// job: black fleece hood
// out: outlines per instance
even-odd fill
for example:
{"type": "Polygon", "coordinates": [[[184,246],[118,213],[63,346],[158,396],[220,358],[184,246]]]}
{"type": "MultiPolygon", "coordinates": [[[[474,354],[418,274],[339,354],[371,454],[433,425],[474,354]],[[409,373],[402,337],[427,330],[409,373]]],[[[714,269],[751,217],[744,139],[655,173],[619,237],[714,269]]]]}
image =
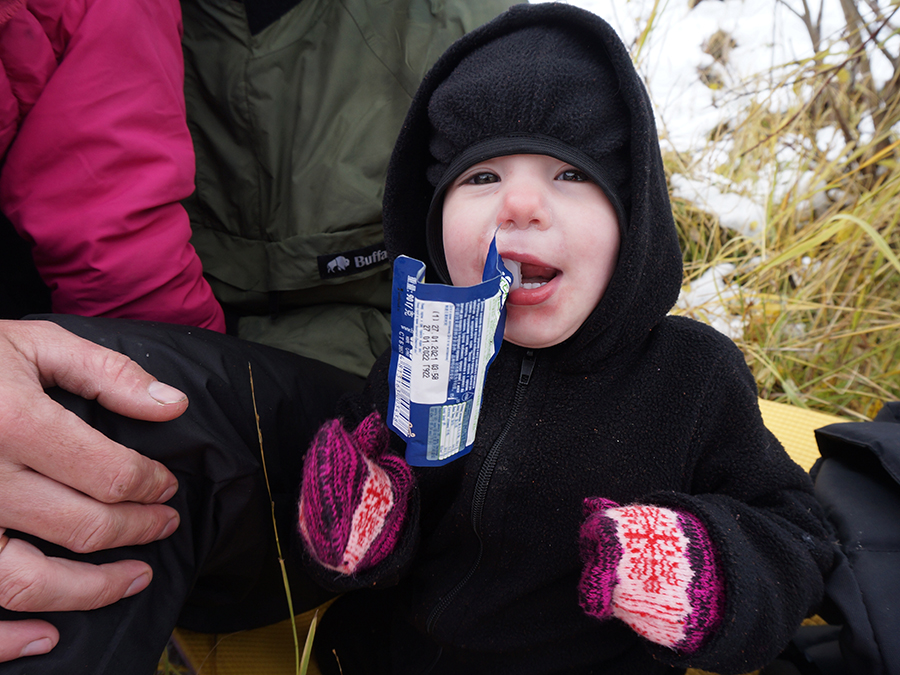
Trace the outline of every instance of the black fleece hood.
{"type": "Polygon", "coordinates": [[[593,13],[565,4],[518,5],[454,43],[426,75],[414,98],[397,141],[388,170],[383,213],[386,244],[391,256],[406,255],[425,261],[431,282],[445,269],[432,215],[432,245],[430,254],[426,224],[437,187],[436,210],[447,182],[477,161],[510,154],[550,154],[583,170],[608,194],[620,219],[621,244],[616,269],[600,303],[578,332],[554,350],[568,360],[593,362],[641,342],[676,302],[682,278],[682,264],[649,96],[624,45],[611,27],[593,13]],[[482,85],[492,76],[496,64],[497,94],[482,85]],[[488,76],[482,77],[472,63],[483,64],[488,76]],[[473,93],[467,100],[467,83],[472,81],[473,93]],[[550,51],[552,59],[533,57],[550,51]],[[479,101],[478,85],[486,92],[479,101]],[[504,106],[498,115],[497,100],[504,106]]]}

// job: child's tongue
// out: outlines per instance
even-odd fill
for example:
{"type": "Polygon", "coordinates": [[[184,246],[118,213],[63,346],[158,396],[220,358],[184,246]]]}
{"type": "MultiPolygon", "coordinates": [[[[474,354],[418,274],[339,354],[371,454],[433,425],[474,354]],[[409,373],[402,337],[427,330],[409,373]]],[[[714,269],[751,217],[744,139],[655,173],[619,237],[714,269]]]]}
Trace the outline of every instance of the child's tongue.
{"type": "Polygon", "coordinates": [[[537,288],[545,284],[554,278],[558,272],[556,269],[528,263],[521,263],[521,284],[522,288],[529,289],[537,288]]]}

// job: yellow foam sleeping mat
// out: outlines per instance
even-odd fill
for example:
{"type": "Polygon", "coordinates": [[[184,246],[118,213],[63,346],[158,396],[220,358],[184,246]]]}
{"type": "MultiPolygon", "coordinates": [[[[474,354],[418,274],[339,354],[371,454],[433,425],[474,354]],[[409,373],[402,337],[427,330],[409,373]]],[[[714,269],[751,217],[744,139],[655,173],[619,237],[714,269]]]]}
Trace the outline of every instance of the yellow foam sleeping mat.
{"type": "MultiPolygon", "coordinates": [[[[278,624],[255,630],[229,634],[203,634],[177,629],[173,635],[173,643],[191,672],[197,675],[288,675],[296,673],[294,641],[291,622],[286,620],[278,624]]],[[[814,429],[836,422],[847,421],[838,417],[793,406],[760,399],[759,404],[765,423],[781,442],[795,461],[808,471],[819,455],[814,436],[814,429]]],[[[314,613],[315,610],[296,616],[297,630],[301,651],[314,613]]],[[[310,665],[307,675],[320,675],[314,661],[310,665]]],[[[696,675],[700,671],[688,671],[696,675]]]]}

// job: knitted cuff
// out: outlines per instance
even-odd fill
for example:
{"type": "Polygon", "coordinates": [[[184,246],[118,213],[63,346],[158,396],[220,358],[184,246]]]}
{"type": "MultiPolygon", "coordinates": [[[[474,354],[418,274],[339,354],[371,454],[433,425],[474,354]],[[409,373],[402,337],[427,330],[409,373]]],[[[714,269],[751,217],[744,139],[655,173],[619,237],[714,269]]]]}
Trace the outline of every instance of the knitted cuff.
{"type": "Polygon", "coordinates": [[[716,563],[714,547],[703,524],[690,514],[660,507],[639,505],[620,507],[607,500],[586,500],[586,509],[590,514],[581,528],[581,549],[584,568],[579,589],[581,605],[589,615],[602,619],[614,616],[625,622],[635,631],[653,642],[686,654],[694,653],[718,627],[721,620],[724,595],[724,586],[716,563]]]}
{"type": "Polygon", "coordinates": [[[580,538],[581,557],[584,564],[579,590],[580,605],[588,615],[603,620],[612,616],[612,605],[613,591],[617,583],[617,568],[622,555],[622,549],[617,536],[617,529],[615,521],[602,515],[605,511],[618,506],[614,501],[599,499],[585,499],[584,508],[586,519],[581,527],[580,538]]]}
{"type": "Polygon", "coordinates": [[[299,531],[311,556],[323,566],[344,574],[350,574],[372,567],[388,556],[399,539],[406,513],[407,503],[413,480],[412,471],[402,459],[384,454],[387,446],[388,433],[378,414],[373,412],[352,434],[347,433],[340,420],[332,420],[320,429],[305,457],[299,509],[299,531]]]}

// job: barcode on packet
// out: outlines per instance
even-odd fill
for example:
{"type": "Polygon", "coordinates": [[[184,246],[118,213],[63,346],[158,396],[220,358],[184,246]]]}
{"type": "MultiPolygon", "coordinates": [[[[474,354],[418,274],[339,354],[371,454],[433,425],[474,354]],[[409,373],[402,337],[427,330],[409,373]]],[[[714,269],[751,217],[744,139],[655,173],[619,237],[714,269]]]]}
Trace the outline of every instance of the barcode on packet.
{"type": "Polygon", "coordinates": [[[411,432],[410,415],[411,382],[412,378],[412,361],[402,354],[398,354],[397,365],[394,385],[395,389],[393,417],[392,423],[395,429],[406,429],[408,438],[411,432]]]}

